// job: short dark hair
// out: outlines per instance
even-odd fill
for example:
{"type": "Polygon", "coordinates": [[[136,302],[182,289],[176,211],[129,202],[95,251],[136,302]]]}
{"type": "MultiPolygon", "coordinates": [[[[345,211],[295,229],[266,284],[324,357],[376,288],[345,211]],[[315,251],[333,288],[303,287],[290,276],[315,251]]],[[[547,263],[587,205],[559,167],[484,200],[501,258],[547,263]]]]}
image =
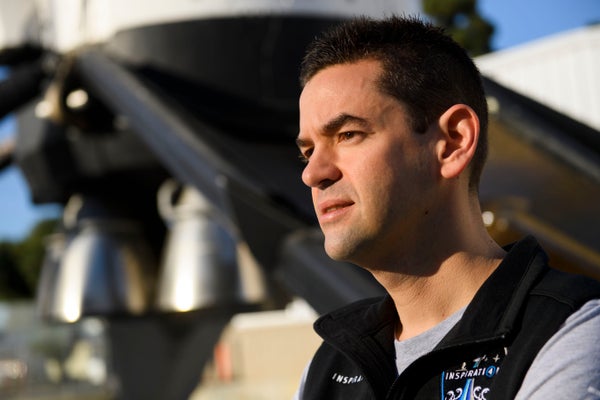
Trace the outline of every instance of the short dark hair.
{"type": "Polygon", "coordinates": [[[488,110],[480,73],[466,51],[440,28],[414,17],[392,16],[382,20],[359,17],[340,24],[325,32],[311,43],[301,65],[300,78],[302,87],[318,72],[329,66],[356,62],[367,59],[379,61],[384,71],[379,78],[379,90],[396,98],[407,108],[412,128],[421,134],[452,105],[460,103],[467,104],[475,111],[480,121],[480,137],[476,152],[471,162],[469,187],[477,192],[481,174],[487,155],[487,138],[488,110]]]}

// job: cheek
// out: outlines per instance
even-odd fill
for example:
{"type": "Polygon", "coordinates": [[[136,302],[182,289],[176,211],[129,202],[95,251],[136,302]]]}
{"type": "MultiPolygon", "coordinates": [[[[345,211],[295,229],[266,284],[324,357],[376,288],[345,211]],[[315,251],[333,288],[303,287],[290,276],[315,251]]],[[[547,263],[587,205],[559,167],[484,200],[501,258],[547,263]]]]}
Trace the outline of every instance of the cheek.
{"type": "Polygon", "coordinates": [[[372,160],[361,162],[360,177],[360,182],[356,183],[361,186],[358,190],[361,200],[366,202],[374,208],[369,209],[371,213],[380,213],[386,208],[391,206],[404,185],[402,180],[401,167],[383,157],[379,157],[372,160]]]}
{"type": "Polygon", "coordinates": [[[363,176],[366,180],[364,183],[370,188],[369,193],[370,198],[372,204],[392,209],[403,208],[407,207],[409,203],[419,202],[423,194],[424,186],[430,185],[428,177],[430,174],[426,165],[415,159],[411,159],[410,155],[405,155],[398,149],[395,151],[380,153],[379,156],[364,163],[362,168],[363,176]]]}

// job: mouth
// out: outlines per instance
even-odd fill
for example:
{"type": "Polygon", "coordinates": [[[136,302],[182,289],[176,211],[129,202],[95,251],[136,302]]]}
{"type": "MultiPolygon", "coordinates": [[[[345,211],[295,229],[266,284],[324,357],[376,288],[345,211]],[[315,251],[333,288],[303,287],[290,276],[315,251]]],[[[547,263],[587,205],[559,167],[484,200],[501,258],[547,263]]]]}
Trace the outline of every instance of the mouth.
{"type": "Polygon", "coordinates": [[[334,206],[328,207],[323,210],[323,214],[326,214],[337,210],[340,209],[344,208],[346,206],[339,205],[334,206]]]}
{"type": "Polygon", "coordinates": [[[328,201],[321,204],[319,208],[320,219],[321,221],[328,222],[332,220],[340,217],[348,211],[349,207],[350,207],[355,203],[348,201],[328,201]]]}

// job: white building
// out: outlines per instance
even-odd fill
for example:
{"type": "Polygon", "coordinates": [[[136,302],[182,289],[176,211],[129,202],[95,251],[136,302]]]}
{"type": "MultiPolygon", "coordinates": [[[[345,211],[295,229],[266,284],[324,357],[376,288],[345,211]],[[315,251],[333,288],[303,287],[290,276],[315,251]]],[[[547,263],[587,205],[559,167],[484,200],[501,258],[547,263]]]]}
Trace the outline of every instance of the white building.
{"type": "Polygon", "coordinates": [[[595,129],[600,130],[600,23],[551,36],[507,49],[488,54],[477,58],[476,63],[484,75],[507,87],[533,99],[595,129]]]}

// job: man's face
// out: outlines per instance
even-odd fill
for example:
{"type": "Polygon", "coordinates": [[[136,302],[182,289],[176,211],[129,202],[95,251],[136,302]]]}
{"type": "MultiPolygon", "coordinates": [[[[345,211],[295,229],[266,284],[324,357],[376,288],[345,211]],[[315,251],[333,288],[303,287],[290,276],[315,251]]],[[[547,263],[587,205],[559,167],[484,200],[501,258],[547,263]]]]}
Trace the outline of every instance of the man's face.
{"type": "Polygon", "coordinates": [[[403,104],[380,91],[375,83],[382,69],[377,61],[364,60],[354,63],[331,66],[317,73],[306,85],[300,97],[300,133],[297,140],[300,151],[308,161],[301,178],[311,189],[314,207],[325,238],[325,249],[331,258],[353,262],[366,267],[373,267],[390,262],[413,243],[423,239],[425,218],[436,197],[433,193],[436,179],[434,141],[429,133],[419,134],[412,131],[403,104]]]}

